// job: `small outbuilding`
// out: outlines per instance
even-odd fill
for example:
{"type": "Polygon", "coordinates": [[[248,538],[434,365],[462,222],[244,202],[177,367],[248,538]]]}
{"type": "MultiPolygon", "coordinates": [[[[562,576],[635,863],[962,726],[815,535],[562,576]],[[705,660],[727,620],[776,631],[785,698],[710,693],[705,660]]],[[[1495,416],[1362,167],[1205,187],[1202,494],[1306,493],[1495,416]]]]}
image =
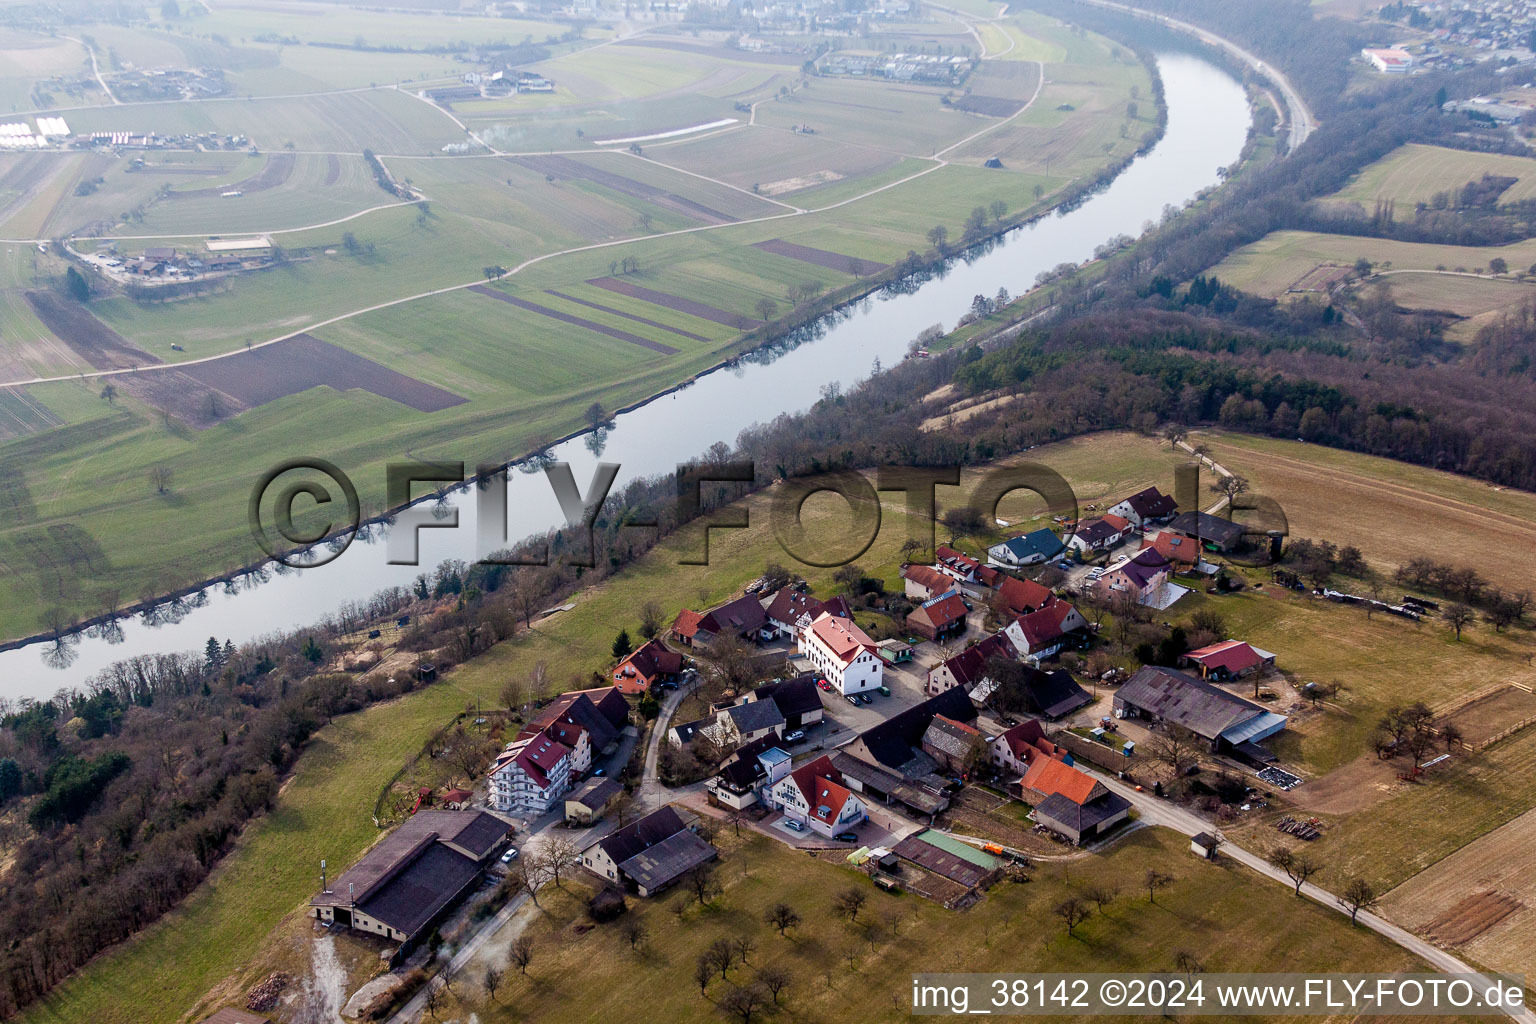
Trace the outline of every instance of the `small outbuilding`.
{"type": "Polygon", "coordinates": [[[1212,834],[1207,832],[1200,832],[1191,839],[1191,851],[1206,860],[1214,860],[1220,843],[1218,839],[1212,834]]]}

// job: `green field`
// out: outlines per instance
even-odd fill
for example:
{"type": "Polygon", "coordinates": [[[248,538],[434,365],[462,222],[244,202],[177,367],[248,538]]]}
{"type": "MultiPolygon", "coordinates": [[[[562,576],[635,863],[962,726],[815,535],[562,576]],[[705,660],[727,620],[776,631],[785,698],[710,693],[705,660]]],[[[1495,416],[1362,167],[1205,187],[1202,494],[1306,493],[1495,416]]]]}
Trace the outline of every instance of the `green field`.
{"type": "Polygon", "coordinates": [[[1482,153],[1409,143],[1363,169],[1332,198],[1369,205],[1378,200],[1392,200],[1404,207],[1430,202],[1436,193],[1447,192],[1454,193],[1464,185],[1485,175],[1513,177],[1519,180],[1500,196],[1499,203],[1508,203],[1536,197],[1536,159],[1490,153],[1482,153]]]}
{"type": "Polygon", "coordinates": [[[1491,258],[1503,258],[1511,270],[1522,270],[1536,262],[1536,240],[1527,240],[1503,246],[1473,247],[1413,243],[1382,239],[1287,230],[1275,232],[1232,253],[1210,270],[1220,280],[1250,293],[1278,298],[1313,269],[1324,264],[1351,266],[1362,256],[1379,269],[1486,271],[1491,258]]]}
{"type": "MultiPolygon", "coordinates": [[[[161,398],[129,386],[114,405],[98,398],[99,384],[58,381],[28,393],[62,425],[0,445],[0,461],[17,466],[26,519],[0,524],[0,634],[26,635],[56,606],[89,615],[114,599],[134,601],[257,558],[236,494],[270,451],[297,449],[316,435],[364,481],[399,451],[451,453],[454,458],[500,459],[580,426],[586,405],[625,406],[707,368],[740,343],[740,329],[587,284],[633,258],[628,282],[759,321],[762,300],[787,313],[791,291],[813,284],[829,295],[861,286],[850,266],[822,266],[753,247],[774,238],[887,265],[928,247],[927,231],[943,223],[955,239],[973,208],[1001,201],[1011,216],[1046,206],[1058,189],[1132,146],[1146,126],[1126,126],[1126,102],[1151,90],[1146,70],[1106,41],[1028,14],[1007,22],[1013,35],[1054,45],[1042,102],[1008,122],[945,107],[938,88],[802,77],[798,63],[752,60],[708,41],[655,35],[597,48],[561,49],[537,67],[557,83],[555,93],[455,103],[452,115],[406,90],[384,89],[306,97],[147,104],[71,112],[74,128],[238,132],[251,136],[262,152],[150,152],[133,172],[126,157],[40,154],[45,163],[0,162],[0,211],[13,238],[95,227],[129,256],[152,244],[200,253],[208,235],[266,232],[287,256],[283,264],[223,281],[195,298],[150,303],[104,293],[88,309],[114,332],[165,362],[227,354],[303,330],[467,399],[466,404],[427,415],[365,393],[313,389],[199,428],[161,418],[161,398]],[[930,156],[996,125],[978,143],[1017,129],[1050,157],[1009,159],[1003,171],[980,169],[983,150],[949,153],[947,166],[930,156]],[[41,537],[66,520],[100,553],[86,578],[64,564],[31,564],[41,537]],[[389,207],[358,153],[367,147],[426,198],[420,207],[389,207]],[[599,325],[589,330],[465,290],[493,266],[522,269],[496,286],[520,300],[599,325]],[[646,142],[640,154],[594,141],[685,127],[734,116],[731,131],[646,142]],[[279,158],[294,161],[286,181],[233,198],[185,195],[248,181],[279,158]],[[465,139],[455,115],[512,155],[447,156],[440,147],[465,139]],[[145,484],[151,466],[176,463],[174,494],[160,496],[145,484]],[[550,165],[539,157],[551,148],[567,149],[550,165]],[[1070,95],[1078,111],[1053,109],[1070,95]]],[[[0,268],[1,363],[11,380],[88,371],[89,361],[48,334],[22,297],[29,288],[56,288],[66,263],[24,248],[0,268]]],[[[182,24],[101,32],[96,44],[135,66],[211,40],[182,24]]],[[[1034,92],[1033,64],[1012,63],[987,89],[1025,99],[1034,92]]],[[[278,48],[249,28],[217,33],[231,49],[278,48]]],[[[335,18],[320,11],[309,37],[292,17],[273,30],[319,40],[335,18]]],[[[381,16],[379,43],[395,44],[412,15],[381,16]]],[[[246,54],[240,73],[278,74],[285,65],[246,54]]],[[[932,34],[914,25],[909,42],[932,34]]]]}

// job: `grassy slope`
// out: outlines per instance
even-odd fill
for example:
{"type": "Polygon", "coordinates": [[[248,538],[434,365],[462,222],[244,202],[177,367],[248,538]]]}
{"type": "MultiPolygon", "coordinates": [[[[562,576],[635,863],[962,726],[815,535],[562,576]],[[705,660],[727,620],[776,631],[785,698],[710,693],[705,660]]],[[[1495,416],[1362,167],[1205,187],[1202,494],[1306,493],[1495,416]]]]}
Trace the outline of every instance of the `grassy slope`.
{"type": "Polygon", "coordinates": [[[1178,950],[1194,950],[1208,970],[1267,970],[1283,958],[1291,970],[1415,970],[1413,959],[1321,907],[1298,901],[1282,888],[1233,866],[1206,864],[1189,855],[1183,837],[1157,830],[1138,832],[1101,857],[1073,863],[1067,883],[1061,865],[1042,867],[1029,885],[1001,885],[967,913],[952,913],[915,896],[885,894],[848,868],[808,858],[764,837],[720,837],[725,852],[716,873],[726,890],[710,907],[691,906],[679,926],[671,905],[692,900],[686,891],[631,905],[650,936],[639,953],[632,952],[613,924],[581,933],[584,888],[550,894],[527,928],[536,952],[526,978],[513,975],[492,1003],[473,979],[455,986],[464,1000],[446,1011],[493,1022],[573,1016],[592,1021],[631,1013],[637,988],[645,993],[647,1020],[718,1021],[722,1015],[714,1004],[733,984],[748,983],[752,971],[736,968],[729,983],[712,982],[707,1001],[691,978],[695,959],[714,939],[747,936],[757,945],[751,963],[782,967],[792,976],[776,1018],[801,1020],[903,1021],[909,1019],[912,975],[919,972],[1171,970],[1178,950]],[[1049,909],[1069,891],[1092,884],[1122,887],[1122,898],[1068,937],[1049,909]],[[881,938],[874,953],[859,927],[850,927],[832,914],[831,896],[851,884],[870,896],[859,920],[893,921],[897,934],[881,938]],[[1147,864],[1155,862],[1177,878],[1152,906],[1136,885],[1147,864]],[[762,921],[764,912],[781,899],[797,909],[804,921],[785,938],[762,921]]]}

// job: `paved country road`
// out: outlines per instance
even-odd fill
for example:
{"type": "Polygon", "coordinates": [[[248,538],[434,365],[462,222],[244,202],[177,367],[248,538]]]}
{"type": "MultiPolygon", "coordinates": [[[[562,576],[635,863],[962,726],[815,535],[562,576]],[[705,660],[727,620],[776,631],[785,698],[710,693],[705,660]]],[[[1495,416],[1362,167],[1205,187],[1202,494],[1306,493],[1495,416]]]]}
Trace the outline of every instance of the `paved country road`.
{"type": "MultiPolygon", "coordinates": [[[[1107,774],[1087,768],[1080,763],[1078,767],[1113,791],[1129,800],[1136,808],[1144,824],[1168,828],[1189,836],[1214,830],[1211,824],[1190,811],[1129,785],[1107,774]]],[[[1379,934],[1445,973],[1474,975],[1482,973],[1458,958],[1379,916],[1362,909],[1357,918],[1359,924],[1379,934]]],[[[1295,885],[1286,874],[1263,858],[1229,841],[1223,841],[1218,853],[1290,888],[1295,885]]],[[[1348,915],[1334,894],[1312,883],[1304,883],[1300,891],[1303,895],[1332,910],[1348,915]]],[[[1507,1013],[1511,1018],[1527,1024],[1536,1024],[1536,1014],[1523,1008],[1507,1013]]]]}

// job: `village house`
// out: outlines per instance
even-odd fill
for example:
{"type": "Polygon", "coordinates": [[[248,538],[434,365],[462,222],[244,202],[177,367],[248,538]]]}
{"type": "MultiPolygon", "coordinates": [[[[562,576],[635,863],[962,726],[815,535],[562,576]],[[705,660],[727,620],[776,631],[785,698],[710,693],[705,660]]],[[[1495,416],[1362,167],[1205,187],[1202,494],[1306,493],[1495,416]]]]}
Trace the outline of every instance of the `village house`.
{"type": "Polygon", "coordinates": [[[1201,552],[1196,542],[1184,536],[1165,531],[1143,538],[1138,551],[1154,551],[1170,564],[1174,572],[1188,572],[1199,568],[1202,562],[1201,552]]]}
{"type": "Polygon", "coordinates": [[[774,704],[783,718],[785,731],[800,730],[819,723],[823,720],[823,707],[813,673],[804,673],[794,677],[758,686],[752,692],[741,698],[741,702],[769,700],[774,704]]]}
{"type": "Polygon", "coordinates": [[[714,609],[701,613],[684,608],[676,618],[671,631],[674,640],[689,646],[706,646],[719,635],[734,635],[753,643],[770,638],[773,632],[764,609],[758,598],[752,595],[744,595],[714,609]]]}
{"type": "Polygon", "coordinates": [[[1157,596],[1165,584],[1169,582],[1174,566],[1155,550],[1147,549],[1123,559],[1108,568],[1095,585],[1100,597],[1111,601],[1117,594],[1126,594],[1139,603],[1146,603],[1157,596]]]}
{"type": "Polygon", "coordinates": [[[494,763],[489,773],[492,803],[498,811],[528,818],[536,817],[548,811],[569,789],[572,772],[570,748],[540,732],[521,738],[508,745],[494,763]]]}
{"type": "Polygon", "coordinates": [[[977,710],[963,690],[955,687],[898,713],[865,731],[833,754],[833,763],[842,776],[845,785],[864,798],[879,798],[888,803],[898,803],[913,813],[932,818],[949,806],[950,781],[936,773],[937,764],[932,757],[920,749],[922,740],[935,716],[942,714],[954,721],[968,724],[976,722],[977,710]]]}
{"type": "Polygon", "coordinates": [[[714,802],[726,807],[739,810],[759,802],[765,789],[777,783],[789,773],[792,763],[790,755],[776,745],[777,737],[765,736],[739,748],[723,760],[715,775],[706,781],[705,787],[714,802]]]}
{"type": "Polygon", "coordinates": [[[974,584],[980,581],[980,571],[983,567],[980,561],[948,546],[941,545],[936,549],[933,567],[941,573],[960,583],[974,584]]]}
{"type": "Polygon", "coordinates": [[[1178,506],[1174,499],[1161,493],[1154,485],[1136,493],[1110,507],[1108,513],[1126,519],[1130,525],[1143,529],[1150,523],[1162,521],[1176,514],[1178,506]]]}
{"type": "Polygon", "coordinates": [[[1185,512],[1174,518],[1166,527],[1167,532],[1187,538],[1197,546],[1202,546],[1223,553],[1231,552],[1241,546],[1245,533],[1244,524],[1203,512],[1185,512]]]}
{"type": "Polygon", "coordinates": [[[874,643],[854,622],[823,613],[809,626],[799,645],[800,653],[809,659],[814,669],[844,695],[875,689],[883,684],[883,660],[877,655],[874,643]]]}
{"type": "Polygon", "coordinates": [[[966,632],[968,608],[958,590],[950,590],[926,601],[906,616],[905,624],[910,631],[931,641],[941,642],[966,632]]]}
{"type": "Polygon", "coordinates": [[[824,838],[830,838],[849,829],[866,819],[867,813],[863,801],[844,784],[843,778],[828,756],[824,755],[793,771],[769,788],[771,802],[789,818],[805,825],[824,838]]]}
{"type": "Polygon", "coordinates": [[[852,610],[845,598],[839,596],[823,601],[806,592],[783,586],[774,596],[765,610],[769,625],[782,637],[798,641],[812,622],[824,612],[845,619],[852,618],[852,610]]]}
{"type": "Polygon", "coordinates": [[[1049,588],[1037,582],[1004,575],[1000,577],[994,591],[992,606],[1005,614],[1001,617],[1014,617],[1038,610],[1054,602],[1057,598],[1049,588]]]}
{"type": "Polygon", "coordinates": [[[1035,759],[1043,757],[1062,761],[1069,765],[1073,763],[1072,755],[1046,737],[1040,722],[1035,719],[1026,719],[993,739],[989,747],[991,762],[1002,774],[1013,773],[1023,776],[1035,759]]]}
{"type": "Polygon", "coordinates": [[[1231,639],[1191,651],[1180,659],[1180,667],[1197,667],[1203,679],[1217,682],[1235,680],[1272,668],[1276,660],[1276,655],[1243,641],[1231,639]]]}
{"type": "Polygon", "coordinates": [[[582,826],[589,826],[602,818],[624,797],[624,786],[613,778],[601,777],[589,779],[566,796],[564,803],[564,815],[567,823],[582,826]]]}
{"type": "Polygon", "coordinates": [[[1008,624],[1003,631],[1012,644],[1019,657],[1027,661],[1036,663],[1057,653],[1072,639],[1083,634],[1088,629],[1088,623],[1072,605],[1064,601],[1056,601],[1038,610],[1018,617],[1008,624]]]}
{"type": "Polygon", "coordinates": [[[778,740],[784,732],[785,719],[772,699],[739,703],[718,710],[713,724],[701,730],[711,741],[722,747],[733,747],[767,737],[778,740]]]}
{"type": "Polygon", "coordinates": [[[1021,797],[1033,805],[1033,816],[1037,823],[1063,836],[1074,844],[1100,837],[1128,817],[1131,805],[1128,800],[1108,790],[1102,783],[1062,761],[1041,757],[1035,759],[1017,785],[1021,797]]]}
{"type": "Polygon", "coordinates": [[[924,691],[930,698],[958,686],[968,695],[989,680],[988,663],[992,658],[1014,659],[1015,653],[1011,642],[1001,633],[995,633],[931,668],[928,673],[924,691]]]}
{"type": "Polygon", "coordinates": [[[1050,528],[1040,528],[1024,535],[1012,537],[987,549],[989,565],[1016,568],[1042,563],[1058,555],[1063,549],[1063,543],[1050,528]]]}
{"type": "Polygon", "coordinates": [[[924,565],[909,565],[904,567],[901,574],[904,582],[904,592],[908,598],[918,602],[924,602],[953,589],[955,582],[954,578],[930,566],[924,565]]]}
{"type": "Polygon", "coordinates": [[[1115,717],[1141,719],[1153,724],[1178,726],[1201,738],[1216,752],[1233,750],[1259,761],[1268,761],[1274,758],[1257,743],[1285,729],[1287,718],[1179,670],[1145,665],[1115,692],[1113,703],[1115,717]]]}
{"type": "Polygon", "coordinates": [[[980,732],[970,724],[956,721],[943,715],[935,715],[920,743],[920,749],[934,760],[939,769],[952,775],[963,777],[968,774],[976,763],[985,759],[986,747],[980,732]]]}
{"type": "Polygon", "coordinates": [[[613,832],[582,851],[580,863],[600,879],[620,885],[646,898],[666,889],[688,872],[717,858],[719,852],[693,832],[675,809],[668,805],[613,832]]]}
{"type": "Polygon", "coordinates": [[[657,683],[673,679],[681,672],[683,664],[682,655],[667,648],[658,639],[651,639],[626,657],[612,672],[612,682],[624,695],[637,695],[644,694],[657,683]]]}
{"type": "Polygon", "coordinates": [[[1086,553],[1108,550],[1119,544],[1132,524],[1122,516],[1107,514],[1098,518],[1081,523],[1067,539],[1067,545],[1077,552],[1086,553]]]}
{"type": "Polygon", "coordinates": [[[404,957],[441,920],[453,905],[478,885],[486,867],[506,843],[511,828],[504,821],[484,811],[420,810],[368,850],[357,863],[326,884],[310,902],[316,921],[374,934],[399,945],[394,960],[404,957]]]}

